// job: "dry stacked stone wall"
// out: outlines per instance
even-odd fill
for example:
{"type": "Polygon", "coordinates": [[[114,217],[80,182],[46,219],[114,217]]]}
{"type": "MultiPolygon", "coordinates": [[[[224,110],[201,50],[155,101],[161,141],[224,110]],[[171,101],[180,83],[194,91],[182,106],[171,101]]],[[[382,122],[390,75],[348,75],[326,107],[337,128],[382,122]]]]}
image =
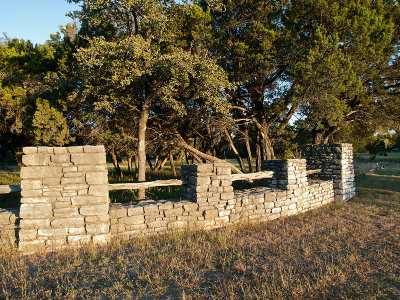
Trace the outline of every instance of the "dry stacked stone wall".
{"type": "Polygon", "coordinates": [[[280,171],[278,178],[270,180],[272,188],[263,187],[233,192],[231,176],[231,169],[228,165],[216,164],[184,165],[181,170],[182,176],[181,200],[161,201],[143,201],[136,204],[112,204],[110,210],[112,236],[137,236],[146,235],[186,228],[213,228],[245,221],[261,221],[270,220],[303,212],[319,207],[334,200],[334,195],[332,181],[314,181],[309,184],[307,180],[305,159],[297,159],[293,160],[280,160],[264,162],[263,166],[265,170],[280,171]]]}
{"type": "Polygon", "coordinates": [[[346,200],[354,194],[352,159],[352,150],[349,144],[311,147],[305,151],[307,159],[292,159],[263,161],[262,170],[274,171],[273,178],[264,180],[265,186],[246,190],[234,191],[232,185],[231,168],[225,164],[213,164],[183,165],[181,170],[182,178],[181,199],[157,201],[148,200],[130,204],[110,204],[108,193],[108,182],[105,150],[103,146],[47,147],[24,147],[23,163],[26,166],[21,169],[21,206],[19,211],[8,210],[0,210],[0,243],[17,243],[21,252],[30,253],[43,249],[51,250],[80,245],[86,243],[105,244],[113,237],[132,237],[162,233],[188,228],[213,228],[245,221],[266,221],[304,212],[328,203],[334,200],[334,195],[346,200]],[[322,168],[321,180],[308,180],[307,169],[322,168]]]}
{"type": "Polygon", "coordinates": [[[322,169],[321,173],[312,177],[323,180],[333,180],[333,184],[335,193],[335,199],[347,201],[355,195],[355,179],[353,159],[353,148],[352,144],[323,144],[321,145],[306,145],[303,149],[303,155],[307,161],[307,168],[311,170],[316,169],[322,169]]]}
{"type": "Polygon", "coordinates": [[[19,226],[19,210],[18,208],[16,209],[0,209],[0,244],[5,244],[14,245],[17,243],[19,226]]]}
{"type": "Polygon", "coordinates": [[[90,242],[97,243],[107,243],[110,237],[109,230],[110,219],[109,214],[108,179],[105,150],[103,146],[77,146],[73,147],[24,147],[22,161],[24,166],[21,170],[21,201],[20,214],[19,249],[24,252],[32,252],[43,248],[48,249],[62,248],[90,242]]]}

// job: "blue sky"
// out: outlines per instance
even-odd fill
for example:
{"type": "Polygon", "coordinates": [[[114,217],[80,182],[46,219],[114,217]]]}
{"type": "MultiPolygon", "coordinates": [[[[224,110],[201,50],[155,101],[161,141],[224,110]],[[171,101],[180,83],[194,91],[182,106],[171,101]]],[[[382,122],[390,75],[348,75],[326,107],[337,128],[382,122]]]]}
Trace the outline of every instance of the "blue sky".
{"type": "Polygon", "coordinates": [[[64,15],[70,11],[77,10],[79,7],[75,5],[69,4],[64,0],[0,0],[0,35],[6,32],[8,36],[12,38],[19,38],[32,41],[34,43],[43,43],[49,39],[50,34],[59,31],[59,26],[72,21],[72,19],[64,15]]]}

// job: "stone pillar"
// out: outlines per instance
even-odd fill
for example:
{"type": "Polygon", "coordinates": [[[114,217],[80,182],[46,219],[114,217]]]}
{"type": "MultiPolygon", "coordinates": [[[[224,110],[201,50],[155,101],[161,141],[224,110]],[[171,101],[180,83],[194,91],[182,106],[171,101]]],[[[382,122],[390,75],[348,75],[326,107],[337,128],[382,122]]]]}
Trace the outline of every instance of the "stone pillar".
{"type": "Polygon", "coordinates": [[[92,242],[97,243],[107,243],[110,236],[109,229],[110,223],[109,212],[108,179],[105,150],[103,146],[76,146],[72,147],[24,147],[22,161],[24,166],[21,170],[21,199],[20,216],[19,249],[23,252],[32,252],[42,249],[50,250],[92,242]]]}
{"type": "Polygon", "coordinates": [[[268,160],[262,161],[262,167],[261,165],[263,171],[273,171],[274,174],[272,178],[265,179],[266,186],[272,188],[276,188],[286,190],[295,190],[302,189],[306,190],[308,186],[307,176],[306,169],[306,159],[283,159],[281,160],[268,160]]]}
{"type": "Polygon", "coordinates": [[[183,165],[181,167],[182,181],[183,183],[181,189],[181,198],[198,203],[200,211],[204,211],[203,215],[205,220],[214,220],[216,225],[229,222],[229,214],[234,205],[234,195],[231,177],[231,167],[226,164],[215,164],[183,165]]]}
{"type": "Polygon", "coordinates": [[[355,195],[355,180],[353,160],[353,148],[352,144],[321,144],[319,145],[307,145],[303,147],[303,155],[307,161],[307,167],[309,170],[318,169],[322,169],[322,173],[315,175],[318,179],[327,180],[333,180],[335,199],[347,201],[355,195]]]}

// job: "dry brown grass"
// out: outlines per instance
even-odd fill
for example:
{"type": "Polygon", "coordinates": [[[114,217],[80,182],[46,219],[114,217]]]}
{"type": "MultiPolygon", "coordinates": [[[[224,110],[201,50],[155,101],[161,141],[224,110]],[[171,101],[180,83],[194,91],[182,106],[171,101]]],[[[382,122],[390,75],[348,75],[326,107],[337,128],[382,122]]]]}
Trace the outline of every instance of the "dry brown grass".
{"type": "Polygon", "coordinates": [[[113,299],[149,299],[153,298],[172,299],[315,299],[331,298],[354,299],[400,299],[400,177],[400,164],[393,164],[387,168],[378,172],[378,176],[368,175],[358,178],[357,197],[349,202],[336,202],[315,211],[268,223],[248,224],[205,232],[191,231],[128,241],[116,241],[110,246],[99,248],[88,247],[80,250],[59,252],[53,254],[22,257],[14,250],[3,250],[0,256],[0,298],[24,298],[28,299],[43,298],[66,299],[82,298],[113,299]]]}

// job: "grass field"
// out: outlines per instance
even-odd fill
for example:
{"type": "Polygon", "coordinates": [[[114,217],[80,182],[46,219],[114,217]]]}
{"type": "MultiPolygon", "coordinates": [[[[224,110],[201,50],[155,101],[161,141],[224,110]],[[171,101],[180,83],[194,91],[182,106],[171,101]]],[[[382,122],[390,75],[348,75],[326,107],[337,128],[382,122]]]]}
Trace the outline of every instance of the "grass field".
{"type": "Polygon", "coordinates": [[[169,299],[325,299],[400,299],[400,165],[394,157],[385,168],[375,173],[357,177],[357,196],[349,202],[336,202],[312,212],[267,223],[247,224],[204,232],[194,230],[155,237],[137,239],[129,241],[116,241],[110,246],[99,248],[89,247],[81,250],[60,252],[52,254],[21,257],[15,250],[3,249],[0,253],[0,298],[18,298],[33,299],[42,298],[65,299],[150,299],[154,298],[169,299]]]}

